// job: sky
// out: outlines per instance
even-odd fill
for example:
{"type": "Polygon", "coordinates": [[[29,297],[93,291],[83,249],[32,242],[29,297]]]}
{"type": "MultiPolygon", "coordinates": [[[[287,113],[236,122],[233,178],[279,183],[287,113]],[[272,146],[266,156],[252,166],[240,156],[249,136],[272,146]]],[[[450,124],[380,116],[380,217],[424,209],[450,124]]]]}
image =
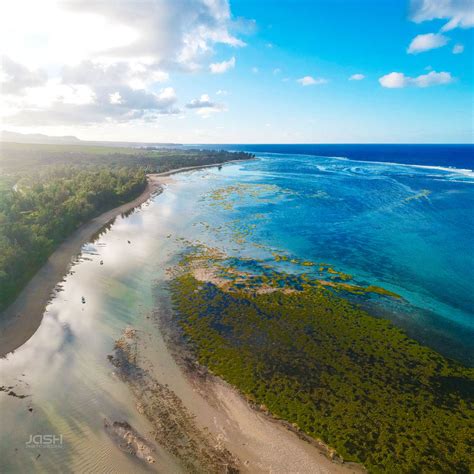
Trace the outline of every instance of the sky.
{"type": "Polygon", "coordinates": [[[193,143],[473,143],[474,135],[474,0],[230,0],[2,0],[0,7],[0,129],[19,132],[74,136],[87,140],[193,143]]]}

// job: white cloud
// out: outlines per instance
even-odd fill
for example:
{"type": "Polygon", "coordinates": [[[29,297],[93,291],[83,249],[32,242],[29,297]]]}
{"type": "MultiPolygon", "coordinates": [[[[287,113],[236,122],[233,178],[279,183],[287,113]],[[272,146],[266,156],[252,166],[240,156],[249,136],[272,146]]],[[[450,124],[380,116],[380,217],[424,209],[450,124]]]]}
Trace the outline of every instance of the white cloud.
{"type": "Polygon", "coordinates": [[[443,26],[442,31],[448,31],[458,27],[465,28],[469,28],[474,26],[474,8],[472,0],[411,0],[411,19],[418,23],[435,19],[445,19],[449,21],[443,26]]]}
{"type": "Polygon", "coordinates": [[[209,68],[212,73],[215,74],[221,74],[235,67],[235,57],[231,57],[228,61],[224,61],[219,63],[214,63],[210,64],[209,68]]]}
{"type": "Polygon", "coordinates": [[[311,76],[305,76],[297,80],[298,84],[299,83],[303,86],[318,85],[322,84],[327,83],[327,80],[323,78],[314,78],[311,76]]]}
{"type": "Polygon", "coordinates": [[[440,85],[452,83],[454,79],[453,78],[450,73],[446,72],[440,72],[432,71],[427,74],[416,77],[412,79],[412,81],[416,87],[427,87],[436,85],[440,85]]]}
{"type": "Polygon", "coordinates": [[[280,74],[281,73],[281,69],[280,68],[277,68],[273,69],[273,74],[276,75],[280,74]]]}
{"type": "Polygon", "coordinates": [[[366,76],[360,73],[357,73],[352,75],[349,78],[349,80],[354,81],[359,81],[364,79],[365,77],[366,76]]]}
{"type": "Polygon", "coordinates": [[[160,104],[168,106],[174,104],[177,100],[176,92],[175,92],[174,88],[170,87],[167,87],[163,89],[162,88],[159,94],[154,94],[158,99],[160,104]]]}
{"type": "Polygon", "coordinates": [[[111,93],[115,92],[114,88],[119,86],[121,87],[125,86],[137,90],[145,90],[158,83],[167,81],[169,77],[168,73],[156,68],[155,64],[145,63],[138,61],[121,61],[112,63],[108,63],[86,60],[74,66],[67,66],[63,67],[61,74],[63,82],[74,84],[92,84],[93,86],[102,88],[107,87],[111,89],[111,93]]]}
{"type": "Polygon", "coordinates": [[[129,76],[128,81],[129,86],[133,89],[145,89],[154,84],[157,83],[167,82],[169,79],[169,73],[159,70],[154,70],[153,67],[149,67],[145,66],[142,70],[140,63],[132,66],[130,72],[129,76]]]}
{"type": "Polygon", "coordinates": [[[217,89],[216,95],[221,95],[223,96],[228,95],[228,91],[223,89],[219,89],[218,91],[217,89]]]}
{"type": "Polygon", "coordinates": [[[122,98],[119,92],[116,92],[109,94],[109,100],[111,104],[121,104],[122,102],[122,98]]]}
{"type": "Polygon", "coordinates": [[[415,77],[411,77],[399,72],[393,72],[379,78],[379,83],[386,88],[403,88],[409,86],[421,87],[421,88],[438,85],[449,84],[454,80],[449,72],[441,72],[431,71],[429,73],[415,77]]]}
{"type": "Polygon", "coordinates": [[[252,66],[251,71],[254,74],[258,74],[259,72],[259,68],[257,67],[253,67],[252,66]]]}
{"type": "Polygon", "coordinates": [[[408,54],[415,54],[444,46],[449,42],[449,38],[440,34],[429,33],[425,34],[418,35],[412,40],[407,50],[408,54]]]}
{"type": "Polygon", "coordinates": [[[197,114],[204,118],[208,118],[212,113],[221,112],[225,110],[225,105],[213,102],[208,94],[202,94],[199,98],[191,100],[187,105],[186,103],[186,108],[195,109],[197,114]]]}
{"type": "MultiPolygon", "coordinates": [[[[138,119],[150,120],[158,115],[177,113],[175,89],[168,88],[157,90],[157,84],[169,81],[171,72],[201,70],[214,53],[214,47],[219,44],[232,48],[245,47],[245,42],[236,36],[236,32],[247,33],[254,29],[255,24],[244,19],[233,20],[228,0],[143,0],[138,3],[134,0],[106,1],[60,0],[17,0],[2,2],[0,20],[0,52],[3,56],[0,77],[2,92],[2,120],[20,125],[42,120],[50,124],[61,119],[69,123],[88,124],[104,120],[121,122],[138,119]]],[[[215,64],[214,72],[220,72],[235,66],[235,56],[229,61],[215,64]]]]}
{"type": "Polygon", "coordinates": [[[175,63],[185,68],[193,68],[201,55],[211,52],[213,44],[224,44],[235,47],[244,46],[244,42],[231,33],[232,24],[229,3],[225,0],[146,0],[138,3],[132,0],[116,2],[89,2],[82,0],[66,0],[65,5],[67,10],[74,12],[89,12],[92,6],[94,14],[101,15],[114,24],[126,26],[136,32],[136,37],[124,45],[120,45],[107,49],[108,56],[126,58],[151,58],[156,62],[164,64],[175,63]]]}
{"type": "Polygon", "coordinates": [[[82,84],[70,85],[63,84],[57,79],[50,79],[45,84],[34,87],[31,87],[25,90],[23,95],[19,97],[20,103],[30,104],[33,109],[38,109],[51,106],[57,104],[77,105],[77,106],[93,104],[97,99],[95,92],[91,87],[82,84]]]}
{"type": "Polygon", "coordinates": [[[464,49],[464,45],[460,44],[455,44],[452,51],[453,54],[459,54],[463,53],[464,49]]]}
{"type": "Polygon", "coordinates": [[[393,72],[379,78],[379,82],[383,87],[388,88],[401,88],[405,87],[408,83],[408,78],[402,73],[397,72],[393,72]]]}
{"type": "Polygon", "coordinates": [[[215,104],[211,102],[210,96],[207,94],[202,94],[199,99],[193,99],[190,103],[186,104],[187,109],[188,108],[195,108],[214,107],[215,104]]]}
{"type": "Polygon", "coordinates": [[[45,71],[30,69],[12,60],[6,56],[0,56],[0,86],[2,94],[16,94],[24,92],[25,88],[38,86],[46,83],[47,79],[45,71]]]}
{"type": "Polygon", "coordinates": [[[152,121],[160,115],[175,114],[179,112],[175,105],[177,100],[176,93],[172,87],[165,88],[156,93],[143,90],[136,90],[123,86],[111,94],[109,88],[96,87],[93,89],[86,85],[77,85],[73,86],[62,84],[56,80],[51,80],[44,86],[30,88],[24,96],[20,97],[17,108],[8,117],[8,123],[25,126],[76,125],[80,124],[87,125],[106,122],[125,123],[135,120],[152,121]]]}

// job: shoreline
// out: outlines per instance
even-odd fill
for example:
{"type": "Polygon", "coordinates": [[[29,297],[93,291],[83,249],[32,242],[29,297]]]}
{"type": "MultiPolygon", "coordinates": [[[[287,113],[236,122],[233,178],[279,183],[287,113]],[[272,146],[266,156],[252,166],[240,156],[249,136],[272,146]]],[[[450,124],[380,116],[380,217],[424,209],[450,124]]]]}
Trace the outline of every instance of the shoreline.
{"type": "Polygon", "coordinates": [[[145,190],[135,199],[105,212],[88,221],[77,229],[59,245],[49,257],[47,261],[38,271],[19,294],[13,303],[0,313],[0,358],[5,357],[16,350],[28,341],[35,333],[42,321],[45,310],[54,294],[56,288],[68,273],[75,259],[81,252],[83,245],[88,242],[103,228],[114,220],[117,216],[130,211],[140,206],[149,200],[154,195],[162,192],[162,179],[178,173],[206,168],[211,168],[241,161],[244,160],[231,160],[222,163],[199,165],[179,168],[160,173],[152,173],[147,175],[147,184],[145,190]]]}
{"type": "MultiPolygon", "coordinates": [[[[172,315],[171,302],[165,297],[158,300],[159,310],[155,310],[153,314],[158,326],[167,352],[178,369],[179,376],[175,375],[172,380],[164,378],[172,390],[184,401],[187,408],[194,414],[197,425],[219,441],[235,458],[240,473],[267,472],[282,472],[351,474],[362,474],[367,472],[363,465],[355,462],[343,460],[332,447],[319,440],[310,437],[287,421],[274,415],[246,397],[238,388],[213,373],[205,366],[200,364],[184,340],[178,325],[172,315]],[[187,390],[191,397],[185,397],[183,389],[178,384],[174,385],[179,377],[183,378],[187,390]]],[[[163,377],[164,371],[154,366],[155,373],[163,377]]],[[[145,351],[139,355],[148,360],[145,351]]]]}

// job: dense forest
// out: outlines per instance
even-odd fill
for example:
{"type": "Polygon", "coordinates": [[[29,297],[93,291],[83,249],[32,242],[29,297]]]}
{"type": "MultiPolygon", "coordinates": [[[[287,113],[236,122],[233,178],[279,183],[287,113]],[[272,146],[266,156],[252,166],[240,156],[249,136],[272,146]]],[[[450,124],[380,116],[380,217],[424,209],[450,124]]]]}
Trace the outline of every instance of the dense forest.
{"type": "MultiPolygon", "coordinates": [[[[308,435],[322,440],[337,450],[344,459],[362,463],[371,472],[404,473],[412,472],[461,473],[473,472],[473,405],[474,371],[447,359],[432,350],[417,343],[387,321],[375,318],[332,291],[321,286],[319,282],[289,274],[277,273],[262,288],[261,276],[239,274],[235,269],[227,270],[225,278],[215,277],[209,282],[198,281],[192,267],[196,261],[194,256],[187,256],[183,265],[186,270],[179,273],[170,285],[178,323],[185,340],[192,348],[199,362],[238,388],[252,401],[277,417],[288,421],[308,435]]],[[[215,275],[214,262],[210,262],[205,273],[215,275]]]]}
{"type": "Polygon", "coordinates": [[[183,150],[149,150],[124,148],[54,145],[34,145],[2,143],[0,147],[0,311],[6,308],[59,244],[79,226],[96,215],[131,200],[142,192],[146,185],[146,173],[167,171],[181,167],[221,163],[231,160],[250,158],[250,154],[219,151],[183,150]]]}

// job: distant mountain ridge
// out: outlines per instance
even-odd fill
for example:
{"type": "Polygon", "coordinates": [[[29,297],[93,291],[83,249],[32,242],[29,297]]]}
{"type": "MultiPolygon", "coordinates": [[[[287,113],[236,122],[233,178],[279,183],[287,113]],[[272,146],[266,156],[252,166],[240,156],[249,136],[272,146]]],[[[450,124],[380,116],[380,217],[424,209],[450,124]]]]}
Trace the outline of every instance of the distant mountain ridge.
{"type": "Polygon", "coordinates": [[[157,143],[109,141],[90,141],[82,140],[74,136],[51,136],[43,134],[25,134],[3,130],[4,131],[0,131],[0,142],[8,142],[28,144],[42,144],[75,145],[115,146],[119,147],[154,148],[173,147],[180,146],[180,144],[172,143],[157,143]]]}
{"type": "Polygon", "coordinates": [[[83,141],[74,136],[50,136],[43,134],[24,134],[15,132],[5,131],[0,131],[0,141],[14,142],[19,143],[44,144],[79,144],[83,141]]]}

